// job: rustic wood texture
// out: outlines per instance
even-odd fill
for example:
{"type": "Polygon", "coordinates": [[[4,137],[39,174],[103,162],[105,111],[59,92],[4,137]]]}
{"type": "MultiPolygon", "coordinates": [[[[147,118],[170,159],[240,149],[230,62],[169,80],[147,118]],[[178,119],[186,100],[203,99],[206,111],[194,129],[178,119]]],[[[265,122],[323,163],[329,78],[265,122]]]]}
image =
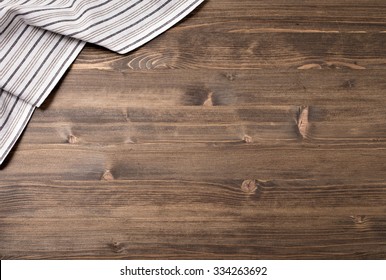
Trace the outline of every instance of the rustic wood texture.
{"type": "Polygon", "coordinates": [[[0,259],[242,259],[386,259],[386,3],[382,0],[271,0],[208,0],[180,24],[139,49],[123,56],[92,45],[86,47],[55,91],[34,115],[25,133],[0,171],[0,259]]]}

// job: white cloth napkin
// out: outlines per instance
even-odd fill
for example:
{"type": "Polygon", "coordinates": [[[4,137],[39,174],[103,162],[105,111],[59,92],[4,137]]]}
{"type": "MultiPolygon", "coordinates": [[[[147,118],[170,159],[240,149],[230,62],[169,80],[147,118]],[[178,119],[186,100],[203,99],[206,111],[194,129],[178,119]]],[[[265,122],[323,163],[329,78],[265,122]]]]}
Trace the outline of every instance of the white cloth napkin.
{"type": "Polygon", "coordinates": [[[97,44],[121,54],[126,53],[142,45],[162,33],[182,19],[205,0],[51,0],[0,1],[0,164],[2,163],[24,129],[35,108],[40,106],[82,49],[86,42],[97,44]]]}

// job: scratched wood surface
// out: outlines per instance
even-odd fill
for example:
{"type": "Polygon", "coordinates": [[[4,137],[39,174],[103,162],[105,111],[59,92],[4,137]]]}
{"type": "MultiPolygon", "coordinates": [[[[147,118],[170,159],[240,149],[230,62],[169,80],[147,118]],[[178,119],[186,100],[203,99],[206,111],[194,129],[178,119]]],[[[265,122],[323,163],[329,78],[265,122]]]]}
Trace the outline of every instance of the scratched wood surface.
{"type": "Polygon", "coordinates": [[[386,259],[386,3],[382,0],[347,1],[343,0],[242,0],[209,0],[180,24],[136,51],[124,56],[90,45],[85,48],[52,95],[34,115],[25,133],[0,171],[0,259],[7,259],[264,259],[386,259]]]}

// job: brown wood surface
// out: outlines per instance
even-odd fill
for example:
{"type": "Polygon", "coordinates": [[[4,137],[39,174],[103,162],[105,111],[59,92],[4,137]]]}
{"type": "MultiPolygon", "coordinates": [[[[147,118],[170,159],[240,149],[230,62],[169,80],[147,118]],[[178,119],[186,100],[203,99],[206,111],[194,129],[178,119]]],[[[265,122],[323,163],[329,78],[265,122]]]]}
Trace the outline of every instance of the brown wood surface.
{"type": "Polygon", "coordinates": [[[0,170],[0,259],[148,259],[161,258],[182,259],[386,259],[386,3],[382,0],[270,0],[207,0],[199,9],[178,25],[139,49],[123,56],[88,44],[55,91],[34,115],[22,138],[0,170]]]}

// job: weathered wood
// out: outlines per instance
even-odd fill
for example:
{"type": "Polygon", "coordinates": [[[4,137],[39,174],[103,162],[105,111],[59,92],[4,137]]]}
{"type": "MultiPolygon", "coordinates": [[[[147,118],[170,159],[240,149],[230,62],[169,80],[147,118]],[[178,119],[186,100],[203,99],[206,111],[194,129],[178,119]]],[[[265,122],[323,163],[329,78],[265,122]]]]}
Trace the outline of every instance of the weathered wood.
{"type": "Polygon", "coordinates": [[[235,32],[222,33],[220,29],[216,34],[212,33],[214,27],[210,26],[198,27],[196,31],[188,30],[176,33],[172,39],[163,37],[159,40],[155,41],[133,53],[123,57],[113,53],[105,53],[105,49],[97,48],[87,49],[74,66],[75,69],[89,69],[90,67],[98,69],[110,69],[121,72],[134,70],[175,69],[310,69],[352,69],[356,70],[371,69],[385,69],[386,61],[386,33],[325,33],[308,33],[268,32],[255,34],[251,33],[235,32]]]}
{"type": "Polygon", "coordinates": [[[98,47],[88,45],[55,91],[34,115],[25,133],[0,170],[0,259],[131,259],[135,258],[212,259],[224,258],[309,259],[386,259],[386,253],[386,17],[386,6],[383,0],[364,0],[358,3],[342,0],[312,1],[282,0],[262,1],[208,0],[192,15],[164,34],[132,53],[122,56],[98,47]]]}
{"type": "Polygon", "coordinates": [[[170,143],[127,145],[95,145],[89,146],[49,145],[35,145],[31,147],[20,148],[14,158],[17,167],[4,170],[3,179],[12,179],[16,177],[22,180],[34,179],[53,180],[98,180],[101,176],[105,169],[112,169],[119,179],[155,180],[160,179],[181,179],[216,182],[223,180],[258,178],[265,180],[280,178],[303,179],[328,179],[345,182],[349,180],[383,181],[385,174],[385,164],[386,150],[382,148],[359,148],[340,145],[320,148],[316,145],[309,147],[301,145],[284,145],[262,146],[255,144],[251,145],[240,141],[234,144],[200,144],[170,143]],[[41,165],[43,157],[45,164],[41,165]]]}
{"type": "Polygon", "coordinates": [[[346,258],[384,258],[386,249],[384,241],[386,225],[382,215],[385,210],[386,184],[364,185],[316,185],[312,182],[288,181],[269,182],[257,181],[257,191],[248,194],[243,192],[238,184],[209,184],[191,181],[159,181],[148,182],[138,181],[89,183],[76,182],[48,184],[24,183],[1,184],[0,193],[4,202],[1,206],[3,234],[0,249],[5,258],[35,258],[39,257],[52,258],[240,258],[256,257],[261,258],[346,258]]]}
{"type": "Polygon", "coordinates": [[[332,70],[314,71],[294,70],[281,72],[270,70],[219,71],[215,70],[199,71],[189,71],[189,77],[182,71],[170,71],[166,70],[147,73],[118,74],[109,70],[73,70],[47,102],[49,110],[38,110],[31,122],[22,143],[58,144],[68,142],[70,136],[75,136],[77,144],[99,144],[108,145],[134,143],[150,143],[170,141],[175,143],[198,142],[222,142],[238,143],[248,135],[254,143],[271,145],[295,142],[319,144],[355,145],[362,144],[362,147],[381,147],[385,141],[386,107],[379,101],[385,99],[383,91],[386,86],[386,79],[382,70],[354,71],[332,70]],[[297,120],[301,106],[308,106],[308,124],[305,139],[300,135],[297,120]]]}
{"type": "Polygon", "coordinates": [[[135,71],[120,73],[109,70],[84,70],[72,69],[60,85],[57,91],[50,96],[43,108],[56,109],[87,107],[118,108],[123,107],[153,107],[202,106],[208,98],[211,92],[212,106],[291,105],[306,105],[312,103],[316,105],[367,106],[381,106],[379,99],[384,97],[386,86],[385,70],[374,70],[356,71],[333,69],[335,70],[223,70],[179,70],[135,71]]]}
{"type": "Polygon", "coordinates": [[[385,69],[386,43],[386,33],[385,3],[381,0],[372,0],[359,3],[353,3],[343,0],[316,1],[280,0],[268,1],[245,0],[241,3],[233,0],[213,1],[205,2],[190,18],[169,31],[168,36],[162,36],[133,53],[123,57],[99,48],[90,47],[79,58],[74,67],[82,69],[86,68],[113,69],[119,71],[159,69],[250,69],[271,68],[275,69],[302,68],[314,68],[385,69]]]}

